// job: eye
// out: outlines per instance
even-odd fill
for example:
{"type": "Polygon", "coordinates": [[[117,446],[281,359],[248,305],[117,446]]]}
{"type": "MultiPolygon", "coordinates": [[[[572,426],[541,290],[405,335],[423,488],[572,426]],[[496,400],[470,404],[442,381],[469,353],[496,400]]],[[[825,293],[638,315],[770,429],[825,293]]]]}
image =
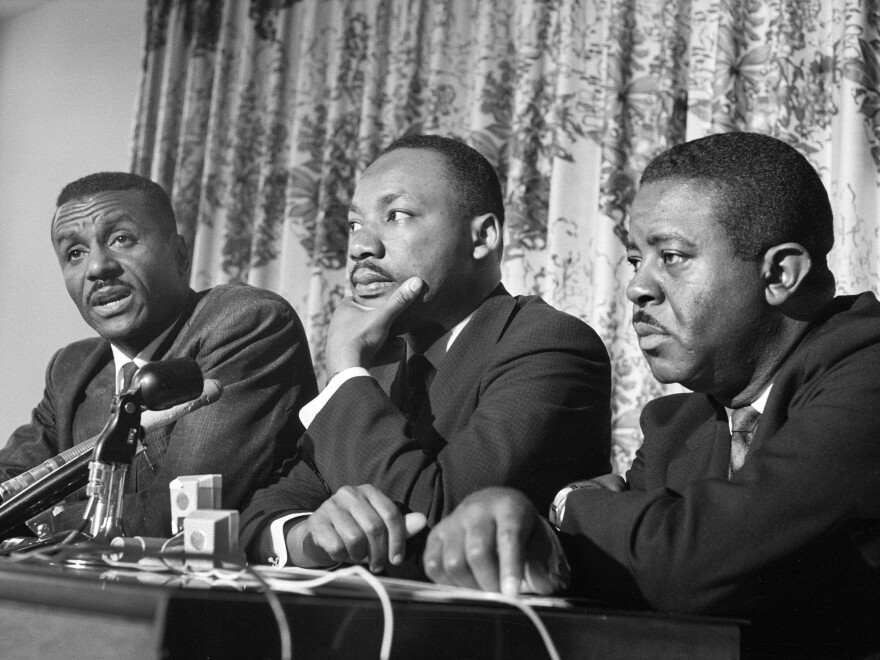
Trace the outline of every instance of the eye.
{"type": "Polygon", "coordinates": [[[633,255],[628,255],[627,260],[632,267],[634,272],[638,272],[641,261],[641,257],[633,255]]]}
{"type": "Polygon", "coordinates": [[[668,252],[664,251],[661,257],[665,266],[674,266],[679,264],[684,261],[684,256],[679,253],[673,252],[668,252]]]}
{"type": "Polygon", "coordinates": [[[110,242],[110,246],[121,247],[127,247],[131,245],[135,242],[134,237],[127,234],[116,234],[111,237],[110,242]]]}
{"type": "Polygon", "coordinates": [[[387,220],[389,222],[399,222],[413,216],[408,212],[400,210],[393,210],[388,213],[387,220]]]}
{"type": "Polygon", "coordinates": [[[349,232],[352,233],[356,231],[361,228],[362,224],[359,220],[351,220],[351,218],[348,222],[349,228],[349,232]]]}
{"type": "Polygon", "coordinates": [[[82,248],[70,248],[65,253],[66,260],[69,262],[74,262],[80,260],[84,256],[85,252],[82,248]]]}

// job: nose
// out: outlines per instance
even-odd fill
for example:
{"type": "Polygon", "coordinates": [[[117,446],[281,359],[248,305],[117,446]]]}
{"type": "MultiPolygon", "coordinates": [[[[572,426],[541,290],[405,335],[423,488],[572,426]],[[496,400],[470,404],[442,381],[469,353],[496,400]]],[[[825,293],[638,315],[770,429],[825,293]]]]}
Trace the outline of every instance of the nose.
{"type": "Polygon", "coordinates": [[[95,245],[90,248],[88,255],[87,277],[91,280],[106,279],[119,275],[122,271],[121,267],[110,249],[105,246],[95,245]]]}
{"type": "Polygon", "coordinates": [[[642,307],[652,303],[656,303],[661,302],[663,295],[662,289],[648,266],[643,261],[638,270],[634,272],[632,277],[626,288],[626,294],[628,299],[638,307],[642,307]]]}
{"type": "Polygon", "coordinates": [[[350,234],[349,243],[349,255],[352,260],[356,262],[370,258],[381,259],[385,253],[383,241],[377,231],[363,226],[362,228],[350,234]]]}

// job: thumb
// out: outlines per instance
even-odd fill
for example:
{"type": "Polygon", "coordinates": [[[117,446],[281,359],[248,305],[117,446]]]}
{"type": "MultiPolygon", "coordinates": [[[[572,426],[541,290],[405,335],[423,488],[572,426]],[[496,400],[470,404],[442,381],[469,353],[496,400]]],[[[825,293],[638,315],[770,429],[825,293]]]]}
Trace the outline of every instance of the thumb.
{"type": "Polygon", "coordinates": [[[393,321],[418,298],[424,286],[424,282],[419,277],[411,277],[404,282],[388,299],[386,303],[381,310],[381,315],[389,321],[393,321]]]}

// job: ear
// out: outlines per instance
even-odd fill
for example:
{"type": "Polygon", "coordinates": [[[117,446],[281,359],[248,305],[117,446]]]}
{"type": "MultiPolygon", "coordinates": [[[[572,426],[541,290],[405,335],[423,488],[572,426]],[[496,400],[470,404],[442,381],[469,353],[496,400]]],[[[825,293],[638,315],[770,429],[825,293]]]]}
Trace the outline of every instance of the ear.
{"type": "Polygon", "coordinates": [[[175,251],[175,259],[177,263],[178,272],[182,276],[187,276],[190,268],[190,258],[185,238],[181,235],[176,235],[174,239],[175,243],[174,247],[175,251]]]}
{"type": "Polygon", "coordinates": [[[790,242],[778,245],[768,249],[764,256],[761,274],[765,284],[765,293],[768,303],[775,306],[781,305],[790,299],[795,294],[806,278],[812,267],[812,261],[806,249],[799,243],[790,242]]]}
{"type": "Polygon", "coordinates": [[[490,213],[474,217],[471,221],[471,232],[474,248],[473,253],[474,259],[480,260],[489,255],[496,253],[500,249],[502,238],[502,229],[499,221],[495,214],[490,213]]]}

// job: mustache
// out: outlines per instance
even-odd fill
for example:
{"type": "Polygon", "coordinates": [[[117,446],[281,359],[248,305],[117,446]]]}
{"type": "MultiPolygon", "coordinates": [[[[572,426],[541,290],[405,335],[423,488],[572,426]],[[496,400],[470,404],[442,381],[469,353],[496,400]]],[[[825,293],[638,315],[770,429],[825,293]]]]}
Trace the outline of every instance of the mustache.
{"type": "Polygon", "coordinates": [[[377,274],[384,278],[394,281],[395,277],[388,271],[379,265],[372,262],[357,262],[351,269],[349,273],[349,280],[351,282],[355,274],[362,270],[366,270],[377,274]]]}
{"type": "Polygon", "coordinates": [[[652,316],[646,312],[639,310],[633,313],[632,322],[633,324],[638,323],[644,323],[655,327],[665,332],[666,330],[664,326],[652,316]]]}
{"type": "Polygon", "coordinates": [[[123,281],[115,278],[110,279],[102,279],[96,280],[88,294],[87,300],[91,300],[101,289],[113,286],[129,288],[123,281]]]}

